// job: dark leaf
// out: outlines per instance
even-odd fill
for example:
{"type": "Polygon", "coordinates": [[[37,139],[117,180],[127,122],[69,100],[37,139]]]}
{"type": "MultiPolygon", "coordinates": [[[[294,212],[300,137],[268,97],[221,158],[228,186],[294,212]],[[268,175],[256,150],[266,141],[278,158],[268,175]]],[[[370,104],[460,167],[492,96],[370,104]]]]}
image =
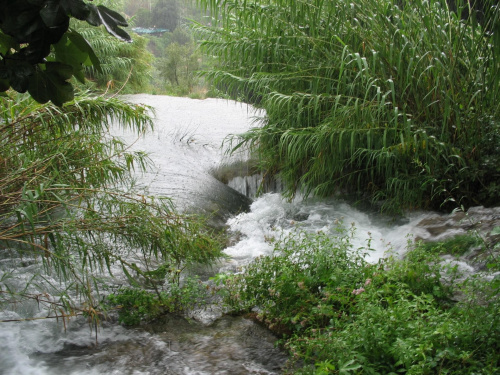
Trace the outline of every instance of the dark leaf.
{"type": "Polygon", "coordinates": [[[116,12],[113,11],[103,6],[96,6],[89,4],[90,13],[86,20],[88,23],[94,26],[104,25],[107,31],[112,35],[119,39],[124,41],[131,42],[132,40],[129,34],[123,30],[118,26],[128,26],[124,18],[116,12]]]}
{"type": "Polygon", "coordinates": [[[19,47],[18,43],[16,43],[15,39],[10,36],[0,32],[0,54],[5,55],[12,49],[20,48],[19,47]]]}
{"type": "Polygon", "coordinates": [[[1,28],[3,32],[15,38],[18,43],[28,43],[32,40],[34,36],[38,36],[38,31],[45,26],[40,16],[38,11],[26,11],[18,10],[15,5],[11,8],[8,8],[4,18],[2,19],[1,28]],[[18,13],[15,13],[17,9],[18,13]]]}
{"type": "Polygon", "coordinates": [[[31,4],[37,6],[42,7],[46,1],[47,0],[27,0],[29,4],[31,4]]]}
{"type": "Polygon", "coordinates": [[[22,93],[28,89],[30,77],[32,77],[35,71],[32,65],[24,61],[16,61],[8,60],[6,66],[8,76],[11,87],[15,90],[22,93]]]}
{"type": "Polygon", "coordinates": [[[0,78],[0,92],[4,92],[10,88],[10,85],[8,80],[0,78]]]}
{"type": "Polygon", "coordinates": [[[33,43],[22,49],[11,57],[14,59],[25,61],[31,64],[37,64],[43,62],[45,58],[50,52],[50,43],[33,43]]]}
{"type": "Polygon", "coordinates": [[[85,52],[90,60],[90,63],[85,62],[86,65],[92,65],[97,71],[102,72],[100,62],[94,51],[82,35],[75,31],[72,30],[66,33],[67,36],[73,45],[74,44],[81,51],[85,52]]]}
{"type": "Polygon", "coordinates": [[[56,61],[66,64],[70,65],[73,70],[72,74],[81,82],[84,83],[85,79],[83,71],[83,65],[89,58],[87,53],[82,51],[73,43],[69,40],[67,35],[64,35],[62,39],[54,47],[55,53],[54,57],[56,61]]]}
{"type": "Polygon", "coordinates": [[[66,14],[67,14],[75,18],[80,20],[84,20],[89,16],[90,12],[88,5],[81,0],[67,0],[62,2],[62,5],[65,10],[66,14]]]}
{"type": "Polygon", "coordinates": [[[104,6],[100,5],[99,4],[98,8],[101,15],[102,16],[107,20],[114,23],[114,25],[120,26],[127,27],[128,25],[127,21],[118,13],[104,6]]]}
{"type": "Polygon", "coordinates": [[[31,77],[28,90],[31,96],[37,101],[41,103],[45,103],[50,100],[57,106],[62,106],[64,103],[72,100],[74,96],[72,85],[64,78],[68,76],[71,67],[62,67],[61,64],[57,66],[50,64],[45,71],[40,69],[31,77]]]}
{"type": "Polygon", "coordinates": [[[88,4],[89,12],[89,14],[86,19],[87,23],[91,24],[93,26],[99,26],[102,24],[98,9],[95,5],[91,4],[88,4]]]}
{"type": "Polygon", "coordinates": [[[69,18],[61,4],[61,0],[48,0],[46,4],[39,13],[45,25],[49,28],[55,27],[64,24],[67,19],[69,18]]]}
{"type": "Polygon", "coordinates": [[[58,76],[58,78],[65,81],[70,79],[73,75],[73,70],[72,66],[59,62],[48,62],[44,65],[46,66],[46,71],[48,74],[52,74],[58,76]]]}

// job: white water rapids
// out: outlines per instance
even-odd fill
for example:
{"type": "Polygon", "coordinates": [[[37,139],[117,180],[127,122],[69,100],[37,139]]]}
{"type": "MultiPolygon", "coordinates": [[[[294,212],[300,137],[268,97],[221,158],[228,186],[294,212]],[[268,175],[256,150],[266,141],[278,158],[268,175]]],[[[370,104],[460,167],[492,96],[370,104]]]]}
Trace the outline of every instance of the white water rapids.
{"type": "MultiPolygon", "coordinates": [[[[423,236],[414,225],[427,214],[418,214],[396,223],[380,215],[361,211],[342,201],[319,199],[286,201],[277,193],[272,192],[251,200],[213,178],[211,171],[221,165],[231,163],[220,147],[223,141],[229,134],[238,134],[255,125],[252,118],[259,115],[250,106],[230,101],[212,99],[202,100],[161,96],[135,95],[128,98],[134,102],[148,104],[156,109],[155,131],[138,139],[130,133],[113,130],[116,135],[131,143],[133,149],[147,151],[154,163],[154,168],[138,180],[151,194],[171,197],[180,208],[214,215],[214,220],[227,223],[231,231],[240,233],[239,241],[224,251],[232,258],[222,266],[222,270],[231,270],[247,263],[257,256],[270,253],[271,249],[268,239],[280,231],[288,231],[297,226],[310,231],[328,231],[339,220],[357,228],[355,247],[365,246],[371,238],[370,260],[379,259],[389,247],[398,252],[404,251],[408,233],[423,236]]],[[[278,374],[285,356],[273,347],[274,337],[262,328],[245,319],[228,317],[214,319],[205,317],[205,321],[189,323],[181,319],[174,318],[146,329],[126,329],[118,325],[105,322],[98,333],[99,345],[95,347],[95,337],[84,319],[72,319],[66,330],[60,322],[44,320],[12,323],[0,323],[0,375],[155,374],[278,374]]],[[[0,320],[22,318],[24,311],[0,311],[0,320]]],[[[31,265],[15,264],[17,272],[29,274],[31,265]]],[[[3,259],[0,267],[13,267],[11,260],[3,259]]],[[[231,186],[238,188],[239,181],[232,181],[231,186]]]]}

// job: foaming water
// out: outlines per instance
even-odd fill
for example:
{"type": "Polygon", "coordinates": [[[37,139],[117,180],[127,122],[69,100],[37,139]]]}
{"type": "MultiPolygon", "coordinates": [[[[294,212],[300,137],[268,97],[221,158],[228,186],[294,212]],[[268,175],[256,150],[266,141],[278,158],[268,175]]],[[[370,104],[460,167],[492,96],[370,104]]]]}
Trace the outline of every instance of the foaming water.
{"type": "MultiPolygon", "coordinates": [[[[96,333],[83,317],[74,317],[64,323],[59,319],[43,319],[49,313],[35,301],[15,305],[15,311],[0,311],[0,320],[9,322],[0,323],[0,375],[63,375],[126,374],[277,374],[286,358],[274,345],[275,336],[245,318],[221,317],[221,308],[211,313],[198,312],[199,321],[175,318],[158,322],[154,326],[138,329],[128,329],[106,320],[96,333]],[[28,318],[41,320],[22,320],[28,318]]],[[[154,131],[139,138],[131,132],[114,127],[109,131],[131,145],[129,149],[146,151],[154,165],[150,171],[136,176],[138,182],[150,195],[171,197],[180,210],[195,211],[212,217],[214,225],[222,225],[231,216],[248,208],[252,200],[212,177],[211,168],[225,162],[226,158],[221,146],[226,136],[243,132],[252,126],[255,111],[249,106],[230,101],[210,99],[204,101],[160,96],[136,95],[129,97],[130,101],[153,106],[156,114],[154,131]]],[[[41,268],[34,261],[12,257],[8,249],[2,249],[0,256],[0,280],[11,270],[9,283],[19,290],[41,268]]],[[[61,285],[59,280],[48,277],[38,279],[24,292],[50,296],[52,285],[61,285]]],[[[126,278],[120,279],[120,270],[116,269],[115,275],[118,279],[107,278],[108,283],[118,285],[126,278]]]]}
{"type": "Polygon", "coordinates": [[[293,230],[298,229],[311,232],[334,232],[338,225],[343,225],[347,230],[351,227],[355,228],[355,235],[352,242],[354,248],[369,248],[367,260],[373,263],[385,256],[387,251],[403,254],[406,249],[409,238],[408,233],[422,236],[426,235],[417,226],[418,222],[428,214],[422,213],[417,213],[396,223],[378,214],[363,212],[344,202],[333,199],[313,199],[303,200],[299,198],[291,202],[287,201],[279,193],[268,193],[256,199],[252,204],[249,212],[242,213],[227,221],[231,230],[241,236],[242,240],[224,250],[233,260],[233,266],[247,263],[257,256],[269,254],[272,250],[271,240],[277,236],[288,233],[293,230]]]}

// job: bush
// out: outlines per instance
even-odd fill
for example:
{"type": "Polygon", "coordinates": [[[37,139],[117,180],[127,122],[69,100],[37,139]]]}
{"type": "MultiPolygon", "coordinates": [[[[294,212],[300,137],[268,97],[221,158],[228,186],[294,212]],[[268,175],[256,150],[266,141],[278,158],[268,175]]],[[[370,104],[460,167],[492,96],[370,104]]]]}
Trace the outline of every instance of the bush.
{"type": "Polygon", "coordinates": [[[141,323],[153,321],[163,315],[170,313],[174,313],[179,314],[195,307],[199,307],[208,302],[210,295],[206,287],[196,278],[187,278],[181,287],[178,283],[172,283],[167,290],[157,291],[156,293],[148,291],[144,289],[123,288],[112,294],[107,297],[107,304],[110,309],[118,309],[119,315],[118,321],[125,325],[137,325],[141,323]]]}
{"type": "MultiPolygon", "coordinates": [[[[151,128],[152,121],[145,106],[128,104],[116,98],[93,97],[83,93],[61,108],[49,104],[40,105],[24,95],[0,98],[0,128],[2,136],[0,140],[0,228],[1,256],[12,261],[2,268],[0,283],[0,305],[3,309],[16,308],[28,301],[48,307],[49,317],[85,314],[99,320],[99,290],[106,276],[120,276],[136,286],[138,278],[155,283],[159,276],[158,264],[165,265],[178,277],[181,270],[192,264],[207,264],[221,256],[220,242],[200,219],[177,213],[169,199],[148,196],[134,188],[132,171],[144,171],[148,166],[148,157],[142,152],[133,152],[120,140],[109,135],[108,130],[113,122],[141,134],[151,128]],[[24,264],[33,265],[34,269],[25,268],[24,264]],[[30,278],[25,277],[24,272],[29,272],[30,278]]],[[[36,314],[39,310],[32,308],[31,313],[36,314]]]]}
{"type": "Polygon", "coordinates": [[[460,275],[456,268],[442,266],[438,254],[428,253],[422,245],[415,246],[403,260],[389,257],[374,265],[364,262],[363,249],[351,249],[350,234],[338,229],[336,236],[298,232],[277,240],[273,255],[259,258],[238,275],[218,277],[225,286],[225,300],[235,311],[244,312],[256,307],[258,312],[257,318],[282,337],[282,343],[291,355],[291,369],[300,374],[471,374],[496,374],[500,369],[500,319],[497,312],[500,307],[500,280],[486,281],[473,277],[460,284],[457,280],[460,275]]]}

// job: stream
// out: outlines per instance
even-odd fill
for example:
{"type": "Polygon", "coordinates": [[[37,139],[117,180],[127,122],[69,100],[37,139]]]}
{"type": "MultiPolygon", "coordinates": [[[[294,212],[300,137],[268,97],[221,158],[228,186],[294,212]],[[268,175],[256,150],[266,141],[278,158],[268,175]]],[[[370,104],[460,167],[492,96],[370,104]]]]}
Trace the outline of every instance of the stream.
{"type": "MultiPolygon", "coordinates": [[[[339,221],[356,227],[355,247],[366,246],[369,240],[373,249],[368,256],[370,261],[376,261],[388,250],[404,253],[409,233],[420,238],[427,238],[430,234],[416,224],[436,214],[428,212],[414,213],[397,221],[374,212],[363,211],[342,200],[330,199],[284,200],[278,192],[271,192],[255,197],[259,176],[237,176],[225,184],[214,177],[215,171],[223,166],[239,165],[247,159],[247,153],[228,156],[220,146],[228,135],[241,133],[258,124],[255,119],[264,114],[244,104],[218,99],[194,100],[193,99],[140,94],[127,97],[129,101],[151,105],[156,111],[155,130],[142,138],[129,132],[112,128],[112,133],[128,142],[133,149],[149,152],[154,167],[137,180],[151,195],[171,197],[180,210],[208,215],[213,225],[227,225],[234,236],[232,244],[224,250],[231,257],[212,272],[236,271],[259,255],[269,254],[272,250],[269,239],[278,233],[291,231],[298,226],[304,230],[317,231],[328,231],[339,221]]],[[[60,322],[44,320],[6,323],[0,325],[0,374],[4,375],[163,374],[280,374],[287,356],[275,346],[276,337],[262,327],[242,317],[221,316],[220,308],[193,313],[190,320],[171,316],[154,325],[131,329],[106,321],[99,329],[97,346],[95,334],[83,318],[73,318],[65,328],[60,322]]],[[[15,319],[23,316],[23,311],[0,311],[0,319],[15,319]]],[[[32,265],[16,265],[19,271],[29,275],[32,265]]],[[[0,268],[13,266],[7,259],[1,259],[0,268]]]]}

